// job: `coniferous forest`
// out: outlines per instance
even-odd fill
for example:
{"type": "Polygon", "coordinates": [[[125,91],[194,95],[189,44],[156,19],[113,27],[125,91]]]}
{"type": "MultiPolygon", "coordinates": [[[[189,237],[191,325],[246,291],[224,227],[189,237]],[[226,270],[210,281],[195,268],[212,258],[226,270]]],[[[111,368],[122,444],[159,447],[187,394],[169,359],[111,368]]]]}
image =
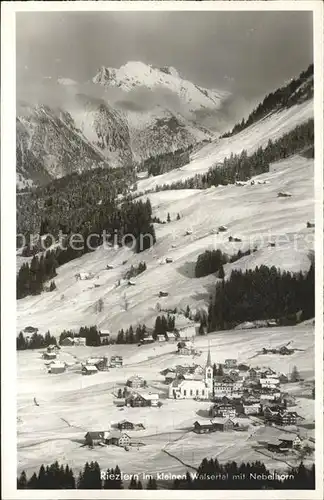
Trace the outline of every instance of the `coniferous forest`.
{"type": "Polygon", "coordinates": [[[313,73],[314,75],[314,66],[312,63],[307,69],[300,74],[298,78],[292,80],[286,85],[267,95],[264,99],[250,114],[246,121],[243,117],[241,122],[235,125],[231,131],[224,134],[220,137],[224,138],[232,136],[248,127],[257,121],[261,119],[271,112],[276,111],[281,108],[288,108],[294,105],[309,99],[313,96],[314,90],[313,73]]]}
{"type": "Polygon", "coordinates": [[[243,322],[273,318],[280,320],[283,324],[296,323],[296,314],[302,311],[301,321],[314,317],[315,313],[315,271],[313,263],[306,275],[301,273],[295,274],[280,270],[274,267],[269,268],[263,265],[252,270],[233,270],[229,279],[217,283],[214,296],[209,305],[208,320],[208,330],[210,331],[230,329],[243,322]]]}
{"type": "Polygon", "coordinates": [[[233,184],[237,181],[247,181],[252,177],[269,171],[269,164],[288,157],[294,154],[302,153],[314,145],[314,120],[311,119],[306,122],[298,126],[275,141],[269,140],[265,148],[259,147],[255,152],[250,155],[244,149],[240,154],[232,155],[224,159],[223,163],[212,166],[206,174],[197,174],[193,177],[166,185],[156,185],[156,191],[179,189],[206,189],[213,186],[233,184]]]}
{"type": "MultiPolygon", "coordinates": [[[[279,489],[287,489],[306,490],[315,489],[315,465],[309,468],[301,462],[297,467],[292,468],[277,475],[267,469],[263,462],[259,461],[247,463],[228,462],[224,464],[220,464],[217,459],[208,459],[204,458],[196,472],[192,474],[187,473],[185,478],[171,481],[171,489],[182,489],[186,490],[197,489],[201,490],[208,489],[244,490],[279,489]]],[[[159,486],[165,486],[166,481],[158,481],[152,476],[145,482],[135,475],[126,481],[119,467],[105,469],[105,479],[101,479],[101,468],[97,461],[87,462],[76,477],[73,471],[68,465],[60,465],[57,461],[48,466],[41,465],[38,474],[35,473],[28,478],[24,470],[17,479],[17,489],[144,489],[159,489],[159,486]]]]}
{"type": "MultiPolygon", "coordinates": [[[[62,240],[62,245],[39,256],[35,255],[30,264],[24,262],[17,275],[17,299],[32,295],[36,295],[44,291],[44,283],[56,276],[56,268],[93,250],[104,242],[102,236],[104,230],[108,234],[108,242],[119,245],[123,242],[130,245],[135,241],[135,252],[140,252],[150,247],[152,241],[154,245],[156,240],[154,227],[151,221],[152,212],[151,203],[148,199],[145,203],[141,201],[123,203],[120,208],[116,207],[112,211],[101,209],[93,210],[92,217],[88,223],[75,232],[80,234],[83,242],[78,250],[74,239],[73,248],[70,243],[72,233],[64,233],[67,235],[62,240]],[[92,234],[99,235],[89,238],[91,250],[86,243],[87,237],[92,234]]],[[[42,220],[43,232],[49,232],[49,226],[44,227],[45,220],[54,232],[50,234],[59,236],[59,226],[53,227],[46,217],[42,220]]]]}

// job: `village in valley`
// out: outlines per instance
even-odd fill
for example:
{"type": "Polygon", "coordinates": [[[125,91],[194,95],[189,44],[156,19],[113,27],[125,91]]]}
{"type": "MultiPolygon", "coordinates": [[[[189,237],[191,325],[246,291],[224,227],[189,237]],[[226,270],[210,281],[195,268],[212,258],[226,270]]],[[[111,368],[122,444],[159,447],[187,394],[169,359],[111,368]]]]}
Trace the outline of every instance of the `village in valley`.
{"type": "Polygon", "coordinates": [[[316,235],[321,226],[315,219],[315,153],[314,96],[313,25],[308,11],[251,12],[202,11],[134,12],[129,17],[123,12],[60,13],[38,12],[40,21],[29,24],[29,13],[17,13],[16,194],[16,319],[13,332],[11,316],[4,335],[16,338],[16,399],[17,489],[186,489],[289,490],[316,489],[315,442],[315,337],[320,327],[315,312],[315,281],[319,280],[316,235]],[[231,476],[226,479],[204,477],[210,473],[231,476]],[[122,479],[102,477],[112,472],[122,479]],[[37,25],[48,27],[37,34],[37,25]]]}
{"type": "MultiPolygon", "coordinates": [[[[138,346],[110,344],[110,333],[107,329],[100,332],[103,345],[99,347],[86,347],[84,338],[64,337],[61,342],[41,350],[20,352],[20,357],[32,355],[34,367],[21,365],[20,358],[19,376],[22,393],[31,393],[33,374],[36,382],[34,403],[18,406],[19,468],[25,470],[38,464],[37,454],[42,450],[50,462],[58,452],[75,467],[81,467],[84,461],[97,460],[101,463],[117,464],[127,473],[150,472],[154,474],[171,471],[175,474],[183,474],[188,468],[194,471],[205,456],[217,456],[220,460],[235,459],[239,455],[245,461],[260,460],[277,470],[284,469],[287,463],[293,465],[302,459],[306,464],[314,461],[314,376],[311,370],[305,370],[305,350],[308,360],[310,351],[305,342],[305,329],[311,333],[313,326],[309,321],[306,326],[287,328],[296,341],[280,343],[285,337],[274,328],[268,328],[276,341],[267,343],[273,348],[259,349],[263,342],[260,337],[257,343],[254,329],[254,352],[250,346],[245,354],[243,335],[228,351],[237,353],[236,357],[227,358],[223,346],[226,332],[230,343],[234,341],[229,331],[203,336],[198,334],[199,326],[194,324],[174,333],[154,339],[149,331],[138,346]],[[38,428],[37,436],[30,430],[38,428]]],[[[25,334],[35,334],[35,328],[27,326],[25,334]]],[[[241,330],[250,342],[251,330],[241,330]]]]}

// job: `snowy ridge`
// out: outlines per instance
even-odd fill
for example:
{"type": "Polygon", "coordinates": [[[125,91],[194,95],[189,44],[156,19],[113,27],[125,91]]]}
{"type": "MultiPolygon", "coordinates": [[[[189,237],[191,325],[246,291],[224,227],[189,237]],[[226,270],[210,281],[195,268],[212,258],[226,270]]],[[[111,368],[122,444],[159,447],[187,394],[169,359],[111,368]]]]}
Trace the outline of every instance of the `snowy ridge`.
{"type": "Polygon", "coordinates": [[[112,68],[101,67],[93,79],[93,83],[98,83],[107,87],[117,87],[124,91],[129,92],[141,87],[153,90],[160,88],[167,90],[177,95],[182,103],[190,112],[201,109],[208,108],[219,108],[223,100],[229,96],[229,92],[205,89],[181,77],[175,68],[169,67],[159,68],[136,61],[131,61],[122,66],[118,69],[112,68]]]}
{"type": "Polygon", "coordinates": [[[187,179],[196,175],[207,172],[210,167],[230,156],[231,153],[235,154],[240,153],[243,149],[247,150],[248,154],[252,153],[260,146],[265,147],[270,139],[274,141],[300,124],[313,117],[313,100],[308,100],[302,104],[294,106],[288,109],[270,115],[255,123],[249,127],[231,137],[217,140],[203,147],[191,157],[190,163],[180,168],[161,175],[142,180],[138,182],[138,191],[141,192],[150,190],[154,190],[156,186],[167,184],[187,179]]]}

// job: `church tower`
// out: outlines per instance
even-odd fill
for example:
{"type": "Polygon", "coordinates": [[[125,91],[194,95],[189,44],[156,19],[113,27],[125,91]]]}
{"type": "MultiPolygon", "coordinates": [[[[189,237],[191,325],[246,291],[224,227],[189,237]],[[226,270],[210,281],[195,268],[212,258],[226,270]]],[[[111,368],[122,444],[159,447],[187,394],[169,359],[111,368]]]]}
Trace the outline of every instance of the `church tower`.
{"type": "Polygon", "coordinates": [[[207,385],[209,391],[209,395],[212,396],[213,394],[213,367],[211,361],[210,346],[208,349],[207,364],[206,362],[205,373],[205,381],[207,385]]]}

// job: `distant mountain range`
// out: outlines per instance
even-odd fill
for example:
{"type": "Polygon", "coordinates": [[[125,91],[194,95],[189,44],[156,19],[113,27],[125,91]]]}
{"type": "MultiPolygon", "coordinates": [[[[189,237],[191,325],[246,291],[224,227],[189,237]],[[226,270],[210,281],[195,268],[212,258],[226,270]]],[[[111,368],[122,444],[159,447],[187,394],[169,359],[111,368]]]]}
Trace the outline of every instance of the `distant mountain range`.
{"type": "Polygon", "coordinates": [[[52,92],[60,92],[69,96],[65,103],[63,98],[59,106],[51,104],[50,96],[46,103],[33,104],[18,101],[17,110],[17,185],[21,187],[46,183],[53,179],[75,172],[79,172],[100,166],[113,167],[140,163],[149,157],[189,147],[203,141],[209,140],[215,136],[214,132],[203,126],[196,113],[217,113],[229,95],[227,92],[206,89],[182,78],[175,68],[170,67],[158,68],[139,62],[130,62],[118,69],[102,67],[85,88],[69,78],[59,78],[52,92]]]}

